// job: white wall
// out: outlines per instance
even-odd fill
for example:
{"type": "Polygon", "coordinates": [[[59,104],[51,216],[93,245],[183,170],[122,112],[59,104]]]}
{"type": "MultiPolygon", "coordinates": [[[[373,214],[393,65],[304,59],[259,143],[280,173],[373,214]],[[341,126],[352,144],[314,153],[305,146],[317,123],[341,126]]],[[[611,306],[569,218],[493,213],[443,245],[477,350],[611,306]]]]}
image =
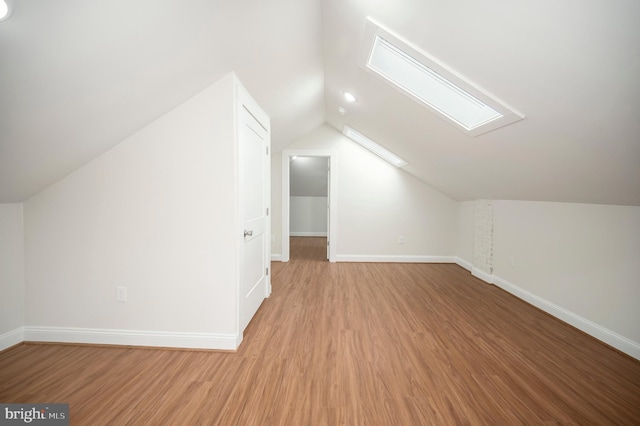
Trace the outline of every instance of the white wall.
{"type": "MultiPolygon", "coordinates": [[[[400,169],[393,166],[356,144],[331,127],[324,125],[285,148],[332,151],[337,159],[337,168],[331,172],[337,174],[338,186],[330,196],[337,196],[337,232],[337,260],[396,260],[432,256],[454,256],[457,215],[457,202],[439,192],[400,169]],[[405,244],[399,244],[399,236],[404,236],[405,244]]],[[[281,205],[281,155],[272,155],[272,203],[274,207],[272,219],[273,235],[279,236],[281,227],[281,211],[275,207],[281,205]]],[[[281,242],[278,238],[273,245],[273,253],[281,253],[281,242]]]]}
{"type": "Polygon", "coordinates": [[[328,197],[298,196],[290,196],[290,234],[293,236],[326,236],[327,232],[327,209],[328,197]]]}
{"type": "Polygon", "coordinates": [[[24,324],[24,259],[23,236],[23,204],[0,204],[0,351],[22,341],[22,328],[24,324]]]}
{"type": "MultiPolygon", "coordinates": [[[[494,201],[493,250],[493,282],[518,296],[592,335],[640,359],[640,277],[640,207],[521,201],[494,201]]],[[[459,225],[466,229],[458,233],[469,239],[470,203],[462,203],[459,225]]],[[[458,239],[458,255],[469,261],[469,241],[465,242],[458,239]]]]}
{"type": "Polygon", "coordinates": [[[459,262],[463,263],[466,268],[470,270],[472,269],[472,263],[474,255],[474,225],[475,201],[463,201],[458,203],[456,242],[456,253],[459,262]]]}
{"type": "Polygon", "coordinates": [[[290,161],[290,236],[327,236],[328,196],[328,158],[320,157],[310,157],[298,156],[294,161],[290,161]]]}
{"type": "Polygon", "coordinates": [[[574,313],[635,341],[640,342],[640,252],[640,207],[633,207],[556,203],[495,201],[494,245],[494,274],[574,313]],[[513,267],[509,261],[509,256],[513,256],[513,267]]]}
{"type": "Polygon", "coordinates": [[[237,276],[235,240],[235,192],[232,184],[235,164],[233,141],[233,85],[230,75],[128,138],[113,149],[27,201],[25,206],[26,298],[27,340],[88,341],[101,338],[84,329],[107,331],[104,343],[127,343],[172,346],[221,347],[234,338],[237,326],[236,286],[237,276]],[[117,286],[127,287],[128,302],[116,302],[117,286]]]}

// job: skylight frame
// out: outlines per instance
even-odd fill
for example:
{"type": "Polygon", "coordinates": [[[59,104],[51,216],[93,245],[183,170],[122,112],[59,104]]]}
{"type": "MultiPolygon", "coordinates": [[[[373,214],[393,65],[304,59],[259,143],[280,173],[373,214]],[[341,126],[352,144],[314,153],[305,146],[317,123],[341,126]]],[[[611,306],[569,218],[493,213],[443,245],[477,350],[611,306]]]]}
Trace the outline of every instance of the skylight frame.
{"type": "Polygon", "coordinates": [[[350,139],[396,167],[400,168],[408,165],[408,162],[398,156],[359,132],[347,125],[344,125],[342,133],[350,139]]]}
{"type": "Polygon", "coordinates": [[[464,133],[472,137],[480,135],[523,119],[523,115],[488,93],[475,84],[427,53],[420,50],[383,27],[370,18],[367,18],[364,42],[358,60],[360,67],[382,79],[384,82],[451,124],[464,133]],[[420,66],[430,70],[446,82],[443,86],[447,85],[455,87],[459,91],[478,101],[499,113],[501,116],[473,127],[469,128],[451,116],[432,105],[418,95],[407,90],[402,84],[395,81],[369,64],[376,43],[379,39],[383,40],[391,46],[404,54],[420,66]]]}

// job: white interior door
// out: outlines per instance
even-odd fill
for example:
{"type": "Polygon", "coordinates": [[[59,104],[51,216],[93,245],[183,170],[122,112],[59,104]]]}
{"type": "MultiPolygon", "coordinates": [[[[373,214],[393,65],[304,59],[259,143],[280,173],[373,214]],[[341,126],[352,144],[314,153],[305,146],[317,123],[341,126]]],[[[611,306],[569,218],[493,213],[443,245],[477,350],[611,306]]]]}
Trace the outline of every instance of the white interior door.
{"type": "Polygon", "coordinates": [[[265,177],[268,165],[268,151],[269,135],[267,131],[243,105],[239,113],[239,132],[238,136],[239,150],[240,198],[240,209],[243,226],[243,240],[240,252],[240,281],[239,310],[240,332],[244,330],[268,293],[268,254],[267,209],[268,181],[265,177]]]}

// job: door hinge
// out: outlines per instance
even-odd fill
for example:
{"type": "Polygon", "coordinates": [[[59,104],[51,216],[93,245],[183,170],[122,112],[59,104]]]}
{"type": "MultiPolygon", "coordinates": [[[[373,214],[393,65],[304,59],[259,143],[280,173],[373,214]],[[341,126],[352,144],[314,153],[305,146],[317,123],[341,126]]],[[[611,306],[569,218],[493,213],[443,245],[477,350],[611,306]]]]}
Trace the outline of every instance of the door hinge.
{"type": "Polygon", "coordinates": [[[266,270],[266,274],[268,277],[269,273],[269,269],[267,266],[266,270]]]}
{"type": "Polygon", "coordinates": [[[269,213],[269,208],[266,208],[266,214],[268,217],[269,213]]]}
{"type": "Polygon", "coordinates": [[[270,154],[269,153],[269,148],[267,145],[266,150],[266,155],[270,154]]]}

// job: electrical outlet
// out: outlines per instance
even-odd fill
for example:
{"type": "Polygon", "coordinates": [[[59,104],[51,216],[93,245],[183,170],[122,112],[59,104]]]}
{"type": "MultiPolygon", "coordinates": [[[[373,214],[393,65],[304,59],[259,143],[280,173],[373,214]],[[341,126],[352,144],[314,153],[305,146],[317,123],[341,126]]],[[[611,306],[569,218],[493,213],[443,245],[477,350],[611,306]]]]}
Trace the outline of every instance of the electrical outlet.
{"type": "Polygon", "coordinates": [[[401,246],[402,245],[405,243],[405,237],[402,235],[401,234],[398,238],[398,242],[401,246]]]}
{"type": "Polygon", "coordinates": [[[116,300],[119,302],[126,302],[127,300],[127,288],[125,287],[117,287],[117,291],[116,300]]]}
{"type": "Polygon", "coordinates": [[[509,256],[509,264],[511,267],[515,267],[515,261],[514,256],[509,256]]]}

